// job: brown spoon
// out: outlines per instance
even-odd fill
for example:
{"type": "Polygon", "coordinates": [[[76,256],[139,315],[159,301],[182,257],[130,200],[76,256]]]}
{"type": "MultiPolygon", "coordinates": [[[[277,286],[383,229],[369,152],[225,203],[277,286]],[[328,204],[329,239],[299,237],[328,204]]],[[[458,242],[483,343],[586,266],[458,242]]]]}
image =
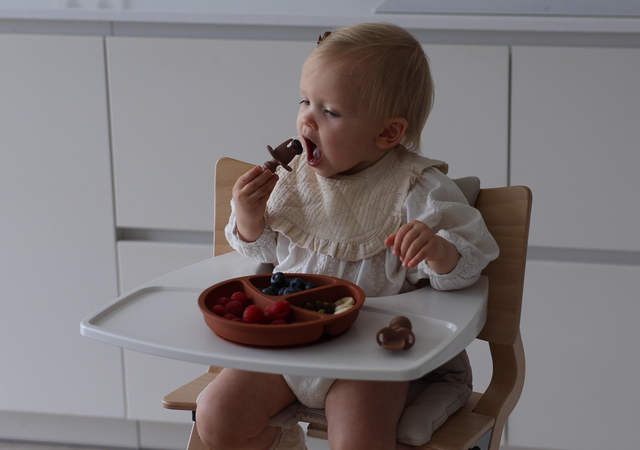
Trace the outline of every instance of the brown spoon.
{"type": "Polygon", "coordinates": [[[287,164],[292,161],[295,156],[301,154],[303,150],[302,145],[298,139],[291,138],[281,144],[274,149],[267,144],[267,148],[273,159],[264,163],[263,168],[272,172],[275,173],[277,167],[280,165],[289,172],[293,170],[287,164]]]}

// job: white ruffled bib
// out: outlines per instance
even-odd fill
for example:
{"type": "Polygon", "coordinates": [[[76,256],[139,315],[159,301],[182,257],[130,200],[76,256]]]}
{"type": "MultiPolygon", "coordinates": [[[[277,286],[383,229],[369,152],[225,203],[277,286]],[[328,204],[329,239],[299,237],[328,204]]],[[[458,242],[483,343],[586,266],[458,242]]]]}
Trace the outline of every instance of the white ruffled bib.
{"type": "Polygon", "coordinates": [[[426,158],[398,146],[389,152],[375,164],[361,172],[351,175],[338,175],[328,178],[317,175],[303,157],[295,158],[290,164],[292,172],[278,169],[279,180],[267,204],[267,222],[272,229],[286,235],[295,245],[347,261],[356,261],[372,257],[385,249],[384,240],[402,225],[402,206],[410,189],[426,168],[435,167],[446,174],[448,167],[446,163],[426,158]]]}

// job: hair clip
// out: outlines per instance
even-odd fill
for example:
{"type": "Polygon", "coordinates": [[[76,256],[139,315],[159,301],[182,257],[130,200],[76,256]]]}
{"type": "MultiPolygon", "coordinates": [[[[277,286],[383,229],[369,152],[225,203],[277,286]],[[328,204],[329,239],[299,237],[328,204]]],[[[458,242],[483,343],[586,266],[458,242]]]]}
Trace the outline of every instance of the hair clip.
{"type": "Polygon", "coordinates": [[[324,39],[328,37],[331,33],[331,31],[325,31],[323,35],[319,36],[317,43],[319,45],[322,41],[324,39]]]}

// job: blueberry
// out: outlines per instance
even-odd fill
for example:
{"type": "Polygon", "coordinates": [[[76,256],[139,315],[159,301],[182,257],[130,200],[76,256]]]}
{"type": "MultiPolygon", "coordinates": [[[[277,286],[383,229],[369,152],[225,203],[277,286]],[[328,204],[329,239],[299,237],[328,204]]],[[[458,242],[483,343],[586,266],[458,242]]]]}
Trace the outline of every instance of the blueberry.
{"type": "Polygon", "coordinates": [[[306,284],[301,278],[297,277],[291,279],[289,286],[294,287],[300,290],[305,290],[306,288],[306,284]]]}
{"type": "Polygon", "coordinates": [[[285,295],[285,291],[289,288],[287,287],[281,287],[278,292],[277,295],[280,296],[285,295]]]}
{"type": "Polygon", "coordinates": [[[283,287],[285,287],[289,285],[289,280],[284,273],[280,272],[277,272],[272,275],[271,279],[271,283],[273,286],[277,286],[278,288],[283,287]]]}
{"type": "Polygon", "coordinates": [[[290,286],[285,288],[284,289],[284,295],[295,294],[293,293],[301,292],[301,290],[295,287],[290,286]]]}
{"type": "Polygon", "coordinates": [[[306,282],[308,283],[305,283],[305,289],[303,290],[307,290],[312,289],[317,287],[316,285],[310,282],[306,282]]]}
{"type": "Polygon", "coordinates": [[[269,295],[277,295],[277,291],[275,291],[271,286],[268,287],[261,290],[264,294],[269,295]]]}
{"type": "Polygon", "coordinates": [[[298,154],[298,155],[302,153],[303,149],[302,145],[299,140],[295,139],[293,139],[291,143],[291,144],[294,148],[296,150],[296,154],[298,154]]]}

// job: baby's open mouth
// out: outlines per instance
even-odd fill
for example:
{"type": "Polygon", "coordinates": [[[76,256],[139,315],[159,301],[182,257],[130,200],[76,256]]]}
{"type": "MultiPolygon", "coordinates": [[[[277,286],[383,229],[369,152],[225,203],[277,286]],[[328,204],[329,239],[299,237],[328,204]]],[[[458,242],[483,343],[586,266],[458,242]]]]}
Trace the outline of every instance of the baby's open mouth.
{"type": "Polygon", "coordinates": [[[315,143],[308,139],[309,138],[304,137],[306,150],[307,162],[311,165],[317,165],[321,161],[323,156],[322,151],[315,143]]]}

